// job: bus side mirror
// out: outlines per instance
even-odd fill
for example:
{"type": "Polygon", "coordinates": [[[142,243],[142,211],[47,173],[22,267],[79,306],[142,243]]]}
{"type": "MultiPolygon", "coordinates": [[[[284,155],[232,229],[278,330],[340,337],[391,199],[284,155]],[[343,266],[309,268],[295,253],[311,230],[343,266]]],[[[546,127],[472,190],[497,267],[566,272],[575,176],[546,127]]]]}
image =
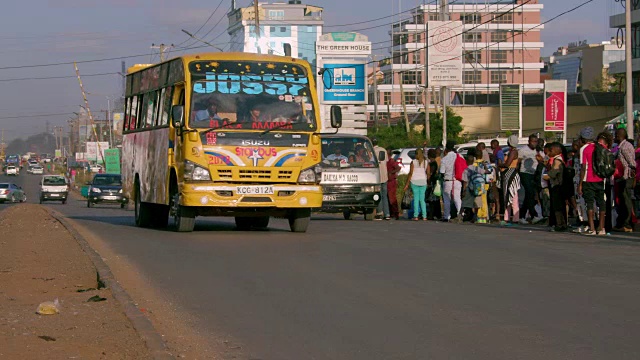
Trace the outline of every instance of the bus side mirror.
{"type": "Polygon", "coordinates": [[[342,125],[342,114],[341,107],[336,105],[332,105],[330,109],[330,115],[331,125],[332,127],[337,129],[341,127],[342,125]]]}
{"type": "Polygon", "coordinates": [[[380,161],[385,161],[386,159],[386,151],[380,151],[378,155],[379,162],[380,161]]]}
{"type": "Polygon", "coordinates": [[[181,105],[174,105],[172,108],[172,114],[173,124],[175,128],[181,128],[184,124],[184,107],[181,105]]]}

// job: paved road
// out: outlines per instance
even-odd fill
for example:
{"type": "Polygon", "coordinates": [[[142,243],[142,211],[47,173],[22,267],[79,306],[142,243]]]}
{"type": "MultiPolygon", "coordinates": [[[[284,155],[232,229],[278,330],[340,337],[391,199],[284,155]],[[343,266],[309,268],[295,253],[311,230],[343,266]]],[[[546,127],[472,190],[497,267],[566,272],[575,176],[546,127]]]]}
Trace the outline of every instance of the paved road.
{"type": "MultiPolygon", "coordinates": [[[[66,206],[50,205],[89,228],[141,269],[154,287],[172,297],[176,305],[199,319],[195,325],[202,334],[224,332],[239,340],[251,359],[636,359],[640,358],[640,243],[609,238],[587,238],[575,235],[513,229],[433,223],[344,221],[328,215],[314,219],[307,234],[291,234],[285,221],[276,221],[268,232],[238,232],[228,219],[206,219],[198,222],[194,233],[185,234],[134,228],[132,212],[111,208],[88,209],[75,200],[66,206]]],[[[18,180],[34,200],[36,176],[22,176],[18,180]]]]}

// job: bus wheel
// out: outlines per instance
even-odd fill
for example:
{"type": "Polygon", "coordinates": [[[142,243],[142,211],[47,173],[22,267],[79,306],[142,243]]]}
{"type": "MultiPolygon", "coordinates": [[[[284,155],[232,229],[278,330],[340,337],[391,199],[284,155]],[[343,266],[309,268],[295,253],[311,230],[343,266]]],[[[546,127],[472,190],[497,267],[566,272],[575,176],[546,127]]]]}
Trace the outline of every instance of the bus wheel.
{"type": "Polygon", "coordinates": [[[170,214],[172,214],[174,221],[175,230],[178,232],[193,232],[195,225],[195,210],[191,208],[180,205],[180,196],[175,189],[174,191],[173,189],[171,199],[171,205],[169,206],[170,214]]]}
{"type": "Polygon", "coordinates": [[[149,227],[151,223],[152,217],[150,206],[150,204],[141,202],[140,185],[136,181],[135,196],[134,210],[135,212],[135,222],[136,226],[141,227],[149,227]]]}
{"type": "Polygon", "coordinates": [[[310,209],[297,209],[293,210],[289,216],[289,223],[291,231],[294,232],[303,233],[307,231],[308,226],[310,222],[311,214],[310,209]]]}
{"type": "Polygon", "coordinates": [[[370,221],[374,220],[375,214],[374,209],[369,208],[365,208],[363,209],[364,215],[364,217],[366,221],[370,221]]]}
{"type": "Polygon", "coordinates": [[[247,231],[251,229],[253,220],[255,218],[247,217],[242,217],[236,216],[235,219],[235,223],[238,230],[243,231],[247,231]]]}
{"type": "Polygon", "coordinates": [[[265,216],[261,217],[253,218],[253,225],[255,228],[264,229],[268,227],[269,226],[270,218],[269,216],[265,216]]]}
{"type": "Polygon", "coordinates": [[[162,229],[167,227],[169,222],[169,215],[170,207],[167,205],[154,205],[155,209],[153,217],[153,227],[162,229]]]}

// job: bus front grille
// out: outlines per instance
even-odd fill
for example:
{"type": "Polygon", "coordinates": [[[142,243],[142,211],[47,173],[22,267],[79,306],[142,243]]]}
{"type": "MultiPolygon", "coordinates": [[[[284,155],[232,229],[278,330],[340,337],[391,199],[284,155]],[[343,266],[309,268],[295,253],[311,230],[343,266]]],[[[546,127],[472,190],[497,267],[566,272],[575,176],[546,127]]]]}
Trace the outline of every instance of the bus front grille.
{"type": "Polygon", "coordinates": [[[232,180],[233,176],[233,174],[232,170],[228,169],[219,169],[217,170],[218,176],[221,180],[222,179],[232,180]]]}
{"type": "Polygon", "coordinates": [[[249,170],[247,170],[243,169],[239,170],[239,178],[243,180],[249,179],[256,180],[260,179],[265,180],[271,179],[271,171],[269,170],[249,170]]]}

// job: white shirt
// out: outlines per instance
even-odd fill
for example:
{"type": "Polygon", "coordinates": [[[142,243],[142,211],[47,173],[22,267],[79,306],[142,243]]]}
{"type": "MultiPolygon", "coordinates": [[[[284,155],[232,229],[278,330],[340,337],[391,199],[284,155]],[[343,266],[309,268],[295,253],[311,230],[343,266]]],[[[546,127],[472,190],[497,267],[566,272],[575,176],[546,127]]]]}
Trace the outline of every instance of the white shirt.
{"type": "Polygon", "coordinates": [[[443,157],[441,161],[440,172],[442,174],[444,174],[444,180],[454,180],[455,168],[455,162],[457,158],[458,154],[454,151],[450,151],[447,155],[443,157]]]}
{"type": "Polygon", "coordinates": [[[387,160],[386,158],[387,154],[385,149],[379,146],[375,146],[374,149],[374,156],[378,159],[380,176],[380,183],[384,183],[388,182],[387,160]],[[381,160],[378,158],[381,151],[385,153],[385,160],[381,160]]]}
{"type": "Polygon", "coordinates": [[[411,178],[411,183],[417,186],[426,186],[427,184],[426,169],[428,164],[426,159],[424,159],[423,163],[424,164],[420,165],[417,159],[412,161],[413,166],[413,170],[411,178]]]}
{"type": "Polygon", "coordinates": [[[521,159],[520,172],[528,174],[534,174],[538,165],[538,162],[535,155],[538,155],[538,151],[536,149],[532,149],[527,145],[524,146],[519,148],[518,151],[519,158],[521,159]]]}

